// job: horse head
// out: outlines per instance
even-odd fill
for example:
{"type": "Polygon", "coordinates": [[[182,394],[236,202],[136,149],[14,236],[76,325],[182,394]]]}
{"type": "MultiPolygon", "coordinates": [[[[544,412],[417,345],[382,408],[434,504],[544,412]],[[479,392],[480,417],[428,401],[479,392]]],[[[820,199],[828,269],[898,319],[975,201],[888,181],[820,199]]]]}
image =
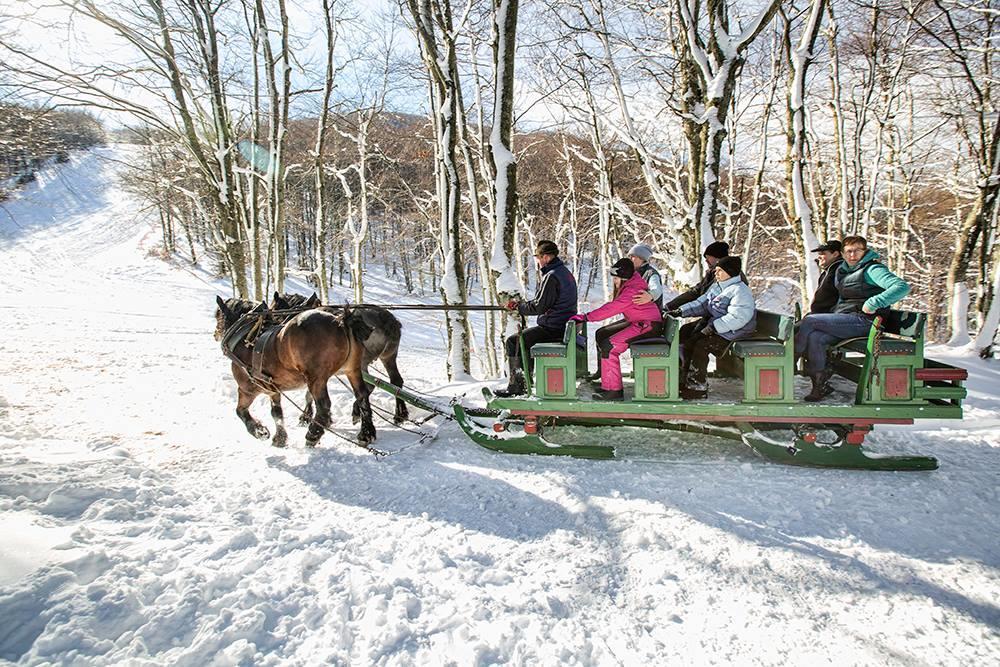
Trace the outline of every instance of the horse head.
{"type": "Polygon", "coordinates": [[[266,303],[255,304],[252,300],[233,298],[224,300],[220,297],[216,296],[217,308],[215,313],[216,327],[214,334],[215,340],[221,341],[223,335],[227,329],[240,319],[243,315],[257,310],[266,309],[266,303]]]}
{"type": "Polygon", "coordinates": [[[315,308],[321,306],[321,301],[315,292],[308,298],[300,294],[286,293],[282,294],[275,291],[273,295],[271,306],[272,309],[281,310],[303,307],[307,309],[315,308]]]}

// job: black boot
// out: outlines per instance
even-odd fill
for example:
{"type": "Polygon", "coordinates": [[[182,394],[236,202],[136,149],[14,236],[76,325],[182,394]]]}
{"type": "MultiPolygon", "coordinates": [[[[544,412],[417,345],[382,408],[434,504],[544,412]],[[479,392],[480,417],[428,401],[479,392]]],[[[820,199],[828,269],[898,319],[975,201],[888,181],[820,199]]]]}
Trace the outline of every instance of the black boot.
{"type": "Polygon", "coordinates": [[[810,393],[805,396],[804,400],[808,402],[816,402],[820,401],[827,396],[833,391],[829,384],[829,380],[832,374],[829,370],[824,370],[817,373],[809,374],[812,381],[812,387],[810,393]]]}
{"type": "Polygon", "coordinates": [[[624,394],[623,390],[607,390],[601,389],[601,390],[592,394],[592,398],[595,400],[606,401],[620,401],[624,400],[624,394]]]}
{"type": "Polygon", "coordinates": [[[527,395],[527,393],[524,375],[518,359],[512,358],[509,361],[509,380],[507,388],[494,391],[494,395],[502,398],[527,395]]]}
{"type": "Polygon", "coordinates": [[[686,377],[680,388],[680,397],[686,400],[695,400],[707,398],[708,394],[707,387],[707,383],[703,380],[698,380],[694,378],[688,378],[686,377]]]}

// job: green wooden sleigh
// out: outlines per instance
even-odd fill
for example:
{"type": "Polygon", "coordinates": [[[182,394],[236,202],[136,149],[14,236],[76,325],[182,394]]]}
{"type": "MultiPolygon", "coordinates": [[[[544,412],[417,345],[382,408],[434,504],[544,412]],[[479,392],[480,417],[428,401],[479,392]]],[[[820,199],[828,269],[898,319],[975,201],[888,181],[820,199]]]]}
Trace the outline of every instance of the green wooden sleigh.
{"type": "Polygon", "coordinates": [[[613,446],[584,446],[551,442],[562,425],[628,425],[708,433],[741,441],[769,460],[798,465],[885,470],[928,470],[937,468],[937,460],[928,456],[887,456],[865,452],[864,439],[877,424],[911,424],[917,419],[961,419],[967,371],[923,357],[925,314],[892,310],[887,318],[877,318],[868,336],[841,342],[830,353],[841,391],[823,403],[804,403],[801,398],[807,390],[805,379],[796,377],[793,346],[795,322],[791,316],[758,311],[756,331],[751,338],[734,342],[718,361],[709,398],[692,402],[679,399],[679,323],[668,316],[663,336],[630,345],[634,379],[624,402],[590,401],[592,387],[577,380],[586,367],[586,351],[578,342],[585,331],[582,324],[568,323],[563,342],[532,347],[535,365],[533,392],[529,398],[498,398],[487,392],[488,407],[504,416],[493,423],[491,433],[470,433],[479,444],[501,444],[517,434],[532,439],[534,453],[610,458],[615,455],[613,446]],[[742,387],[742,393],[733,395],[732,387],[742,387]]]}
{"type": "MultiPolygon", "coordinates": [[[[633,426],[710,434],[744,443],[767,460],[796,465],[875,470],[933,470],[939,465],[934,457],[885,455],[864,451],[864,440],[877,424],[907,425],[918,419],[961,419],[967,370],[924,358],[925,314],[892,310],[886,318],[875,318],[869,336],[843,341],[830,351],[837,392],[822,403],[802,402],[809,383],[795,373],[794,347],[794,318],[758,310],[756,331],[750,338],[734,342],[717,361],[707,400],[681,400],[679,393],[679,321],[667,317],[662,335],[630,344],[633,371],[624,401],[591,400],[593,386],[581,379],[587,372],[586,323],[568,323],[562,342],[535,345],[531,350],[534,366],[527,398],[498,398],[486,389],[487,409],[470,409],[454,402],[451,413],[469,437],[480,445],[497,451],[606,459],[615,457],[614,445],[574,442],[572,426],[633,426]]],[[[418,400],[409,392],[368,376],[368,380],[407,400],[418,400]]]]}

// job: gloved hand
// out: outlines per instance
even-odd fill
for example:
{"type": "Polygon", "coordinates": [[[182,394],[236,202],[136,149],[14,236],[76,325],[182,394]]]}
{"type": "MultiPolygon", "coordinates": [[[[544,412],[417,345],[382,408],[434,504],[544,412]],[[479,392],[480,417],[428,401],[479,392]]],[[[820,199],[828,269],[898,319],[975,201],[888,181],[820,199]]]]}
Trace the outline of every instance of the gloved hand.
{"type": "Polygon", "coordinates": [[[886,307],[881,307],[874,312],[875,316],[880,317],[884,320],[889,317],[891,313],[891,309],[886,307]]]}
{"type": "Polygon", "coordinates": [[[682,313],[681,309],[672,309],[667,311],[666,310],[666,315],[668,315],[675,318],[679,318],[682,317],[682,313]]]}
{"type": "Polygon", "coordinates": [[[509,310],[516,310],[518,306],[519,302],[519,301],[515,299],[511,299],[507,302],[505,307],[509,310]]]}
{"type": "Polygon", "coordinates": [[[707,325],[700,330],[700,333],[705,336],[709,336],[715,334],[716,332],[712,323],[708,323],[707,325]]]}
{"type": "Polygon", "coordinates": [[[570,321],[575,322],[587,322],[586,314],[576,314],[569,318],[570,321]]]}

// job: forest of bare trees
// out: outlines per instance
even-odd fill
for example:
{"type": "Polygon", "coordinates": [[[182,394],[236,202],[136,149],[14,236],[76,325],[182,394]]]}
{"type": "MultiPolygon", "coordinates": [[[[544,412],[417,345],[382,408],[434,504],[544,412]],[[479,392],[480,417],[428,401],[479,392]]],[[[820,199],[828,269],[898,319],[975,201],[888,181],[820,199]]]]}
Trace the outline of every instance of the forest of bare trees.
{"type": "MultiPolygon", "coordinates": [[[[307,278],[326,299],[331,284],[351,285],[354,300],[365,299],[365,272],[377,267],[398,282],[400,293],[438,294],[446,303],[499,303],[533,283],[532,246],[541,238],[554,238],[592,301],[606,297],[608,265],[635,241],[648,242],[675,288],[697,280],[702,247],[723,238],[742,256],[757,295],[782,282],[807,302],[818,278],[808,250],[821,240],[862,233],[915,288],[905,305],[927,312],[933,338],[991,353],[1000,318],[1000,247],[996,238],[1000,176],[1000,141],[995,82],[997,5],[991,1],[861,1],[579,0],[391,0],[379,9],[340,0],[167,0],[57,0],[66,22],[100,25],[130,47],[131,57],[87,66],[43,58],[15,34],[0,35],[1,84],[58,106],[93,106],[129,128],[141,144],[142,163],[133,172],[130,186],[151,202],[161,221],[164,247],[231,277],[236,294],[261,299],[291,274],[307,278]]],[[[491,319],[477,332],[458,314],[447,322],[450,375],[469,373],[471,348],[489,372],[498,369],[496,351],[506,323],[491,319]]]]}
{"type": "Polygon", "coordinates": [[[50,161],[66,161],[71,150],[88,148],[101,144],[105,141],[104,129],[98,120],[88,111],[57,109],[47,106],[33,106],[0,100],[0,199],[4,198],[9,190],[33,181],[37,170],[50,161]]]}

